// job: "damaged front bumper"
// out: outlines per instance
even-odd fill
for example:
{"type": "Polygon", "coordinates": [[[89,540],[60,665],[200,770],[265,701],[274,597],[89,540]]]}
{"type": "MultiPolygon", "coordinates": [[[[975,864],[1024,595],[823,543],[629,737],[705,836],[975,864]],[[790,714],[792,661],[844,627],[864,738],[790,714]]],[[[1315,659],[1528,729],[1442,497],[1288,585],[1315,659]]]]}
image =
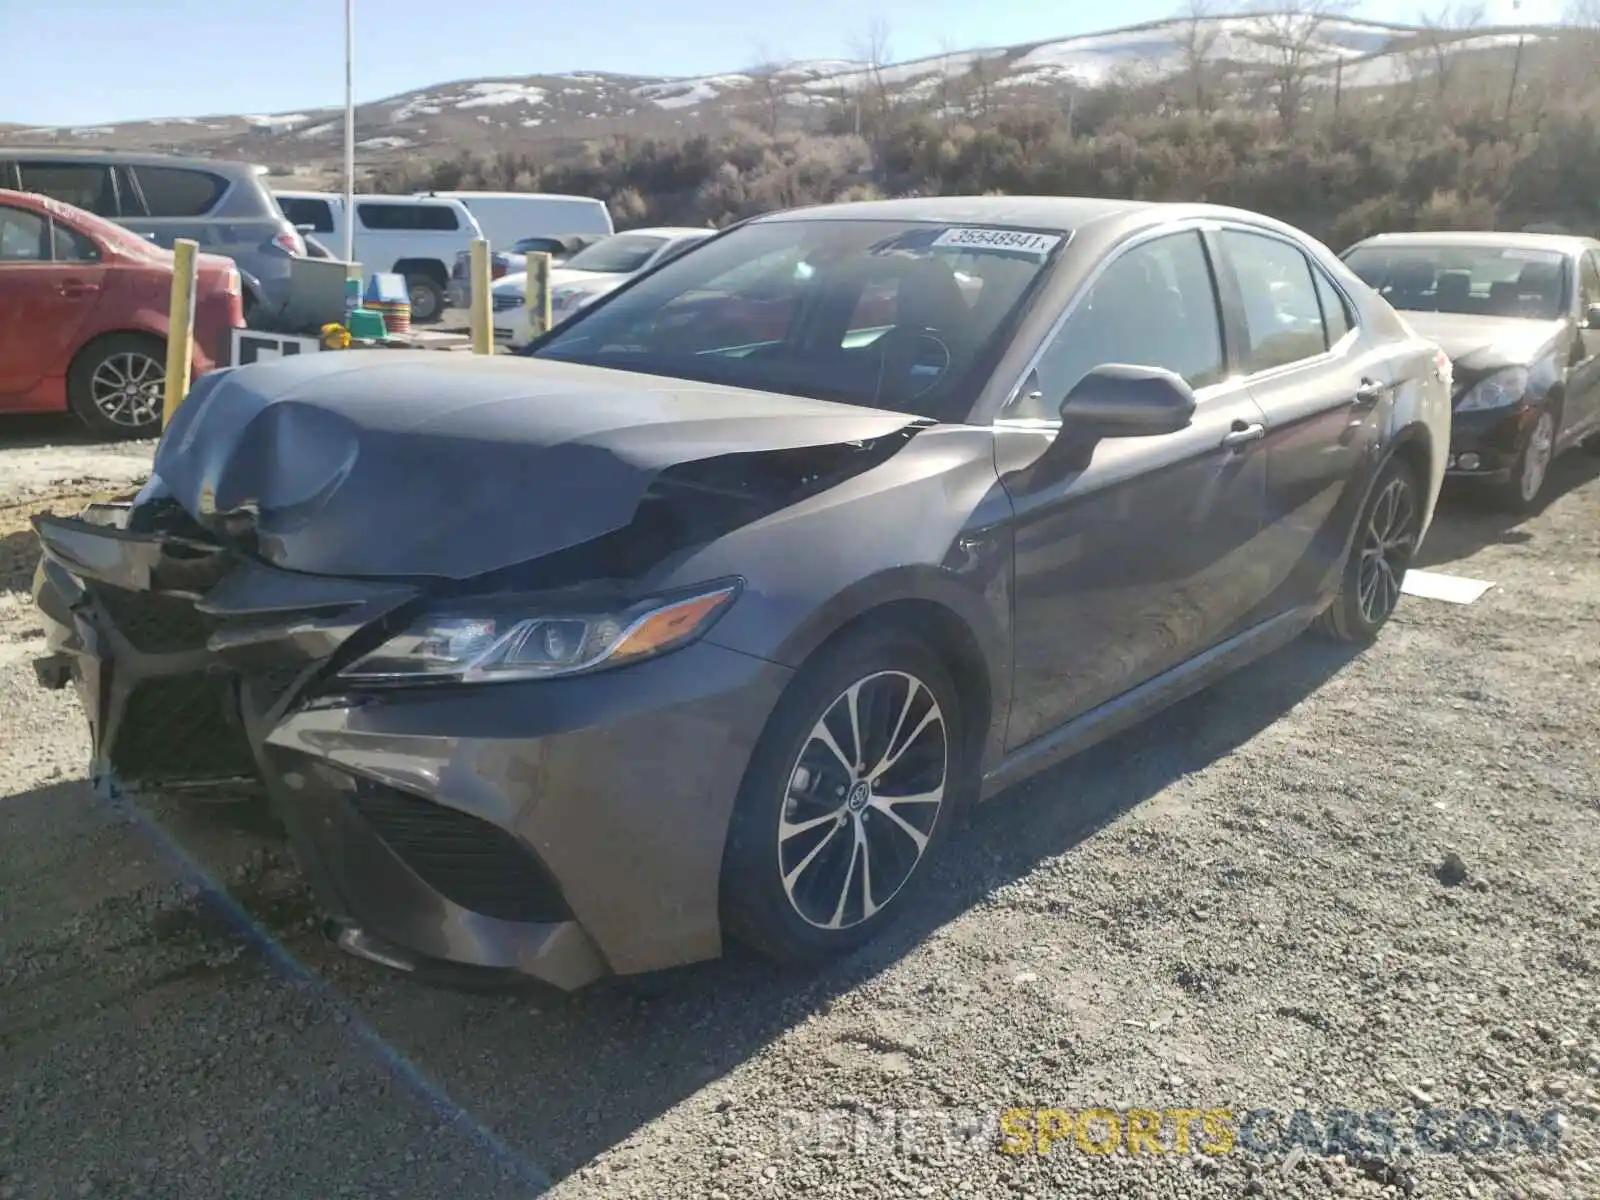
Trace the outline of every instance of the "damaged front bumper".
{"type": "Polygon", "coordinates": [[[355,691],[339,680],[338,670],[381,640],[426,597],[416,585],[304,575],[280,569],[221,546],[178,520],[170,528],[127,505],[102,505],[74,518],[36,517],[43,555],[33,590],[47,627],[49,653],[35,665],[43,685],[76,687],[93,737],[92,778],[104,790],[264,789],[346,950],[405,970],[437,961],[520,972],[569,990],[608,972],[629,973],[678,965],[719,954],[718,879],[726,829],[748,754],[790,673],[782,667],[705,642],[619,671],[559,680],[355,691]]]}

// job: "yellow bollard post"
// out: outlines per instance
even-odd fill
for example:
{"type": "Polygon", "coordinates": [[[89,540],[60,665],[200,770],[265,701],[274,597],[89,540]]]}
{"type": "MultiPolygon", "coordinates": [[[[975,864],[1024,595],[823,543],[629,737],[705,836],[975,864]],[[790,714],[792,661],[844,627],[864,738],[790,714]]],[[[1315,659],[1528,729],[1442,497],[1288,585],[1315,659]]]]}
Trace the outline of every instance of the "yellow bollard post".
{"type": "Polygon", "coordinates": [[[550,269],[551,257],[548,252],[531,252],[526,255],[526,300],[528,335],[530,341],[548,331],[551,326],[550,269]]]}
{"type": "Polygon", "coordinates": [[[492,355],[494,351],[489,242],[480,238],[472,241],[470,247],[470,326],[473,354],[492,355]]]}
{"type": "Polygon", "coordinates": [[[174,241],[173,276],[170,297],[162,424],[163,430],[169,424],[189,389],[193,356],[194,297],[196,289],[198,244],[196,240],[179,238],[174,241]]]}

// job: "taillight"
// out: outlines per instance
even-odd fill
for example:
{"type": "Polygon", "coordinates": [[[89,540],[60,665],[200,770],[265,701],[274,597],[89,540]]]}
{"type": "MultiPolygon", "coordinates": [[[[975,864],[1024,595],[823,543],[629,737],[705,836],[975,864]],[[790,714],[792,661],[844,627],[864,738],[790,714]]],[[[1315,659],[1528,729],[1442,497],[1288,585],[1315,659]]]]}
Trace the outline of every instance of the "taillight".
{"type": "Polygon", "coordinates": [[[497,279],[505,276],[508,272],[508,264],[502,261],[497,260],[491,263],[491,277],[497,279]]]}
{"type": "Polygon", "coordinates": [[[305,255],[305,245],[298,232],[278,232],[272,239],[272,243],[291,257],[300,257],[305,255]]]}
{"type": "Polygon", "coordinates": [[[242,296],[242,282],[240,274],[235,266],[230,265],[223,274],[223,293],[230,296],[242,296]]]}

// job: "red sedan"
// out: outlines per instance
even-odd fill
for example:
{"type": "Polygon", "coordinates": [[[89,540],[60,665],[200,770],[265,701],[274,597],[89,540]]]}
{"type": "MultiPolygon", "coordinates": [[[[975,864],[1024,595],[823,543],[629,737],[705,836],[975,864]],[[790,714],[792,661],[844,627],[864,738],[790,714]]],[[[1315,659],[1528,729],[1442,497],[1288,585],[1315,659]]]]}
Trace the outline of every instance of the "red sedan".
{"type": "MultiPolygon", "coordinates": [[[[85,211],[38,195],[0,189],[0,413],[72,411],[94,432],[107,438],[152,436],[159,431],[162,411],[173,255],[128,230],[85,211]]],[[[244,326],[241,279],[231,259],[201,254],[196,276],[194,376],[228,362],[232,329],[244,326]]]]}

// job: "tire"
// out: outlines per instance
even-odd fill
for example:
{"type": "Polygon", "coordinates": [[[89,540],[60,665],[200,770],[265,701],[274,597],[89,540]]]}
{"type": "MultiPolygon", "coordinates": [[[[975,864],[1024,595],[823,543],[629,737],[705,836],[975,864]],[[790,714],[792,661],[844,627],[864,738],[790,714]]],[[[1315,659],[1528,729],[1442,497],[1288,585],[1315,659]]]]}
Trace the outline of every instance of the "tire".
{"type": "Polygon", "coordinates": [[[411,307],[411,318],[414,323],[423,324],[438,321],[446,305],[445,289],[431,276],[414,274],[405,276],[411,307]]]}
{"type": "Polygon", "coordinates": [[[737,941],[780,962],[812,962],[844,954],[867,942],[908,907],[928,861],[951,824],[969,768],[957,693],[944,662],[922,639],[889,625],[873,625],[851,632],[820,650],[792,681],[761,735],[740,789],[724,854],[721,890],[722,927],[737,941]],[[853,696],[871,766],[851,771],[841,757],[857,754],[848,717],[853,696]],[[892,766],[868,783],[887,753],[879,747],[896,750],[892,766]],[[932,793],[939,799],[896,802],[899,797],[932,793]],[[816,732],[823,723],[839,754],[816,732]],[[868,869],[859,867],[861,849],[866,848],[868,869]],[[862,880],[871,878],[870,908],[862,880]],[[897,719],[915,722],[909,735],[897,719]]]}
{"type": "Polygon", "coordinates": [[[1420,529],[1423,498],[1412,471],[1400,459],[1392,458],[1380,470],[1358,520],[1336,596],[1314,625],[1318,632],[1336,641],[1359,644],[1371,643],[1392,614],[1398,602],[1404,577],[1415,553],[1420,529]]]}
{"type": "Polygon", "coordinates": [[[107,440],[153,437],[160,432],[164,397],[166,345],[163,339],[151,335],[127,333],[97,339],[80,351],[68,370],[67,383],[68,407],[93,434],[107,440]]]}
{"type": "Polygon", "coordinates": [[[1509,512],[1526,514],[1536,510],[1546,487],[1550,466],[1554,458],[1555,439],[1559,428],[1559,413],[1552,407],[1540,409],[1513,466],[1510,480],[1494,489],[1498,506],[1509,512]]]}

